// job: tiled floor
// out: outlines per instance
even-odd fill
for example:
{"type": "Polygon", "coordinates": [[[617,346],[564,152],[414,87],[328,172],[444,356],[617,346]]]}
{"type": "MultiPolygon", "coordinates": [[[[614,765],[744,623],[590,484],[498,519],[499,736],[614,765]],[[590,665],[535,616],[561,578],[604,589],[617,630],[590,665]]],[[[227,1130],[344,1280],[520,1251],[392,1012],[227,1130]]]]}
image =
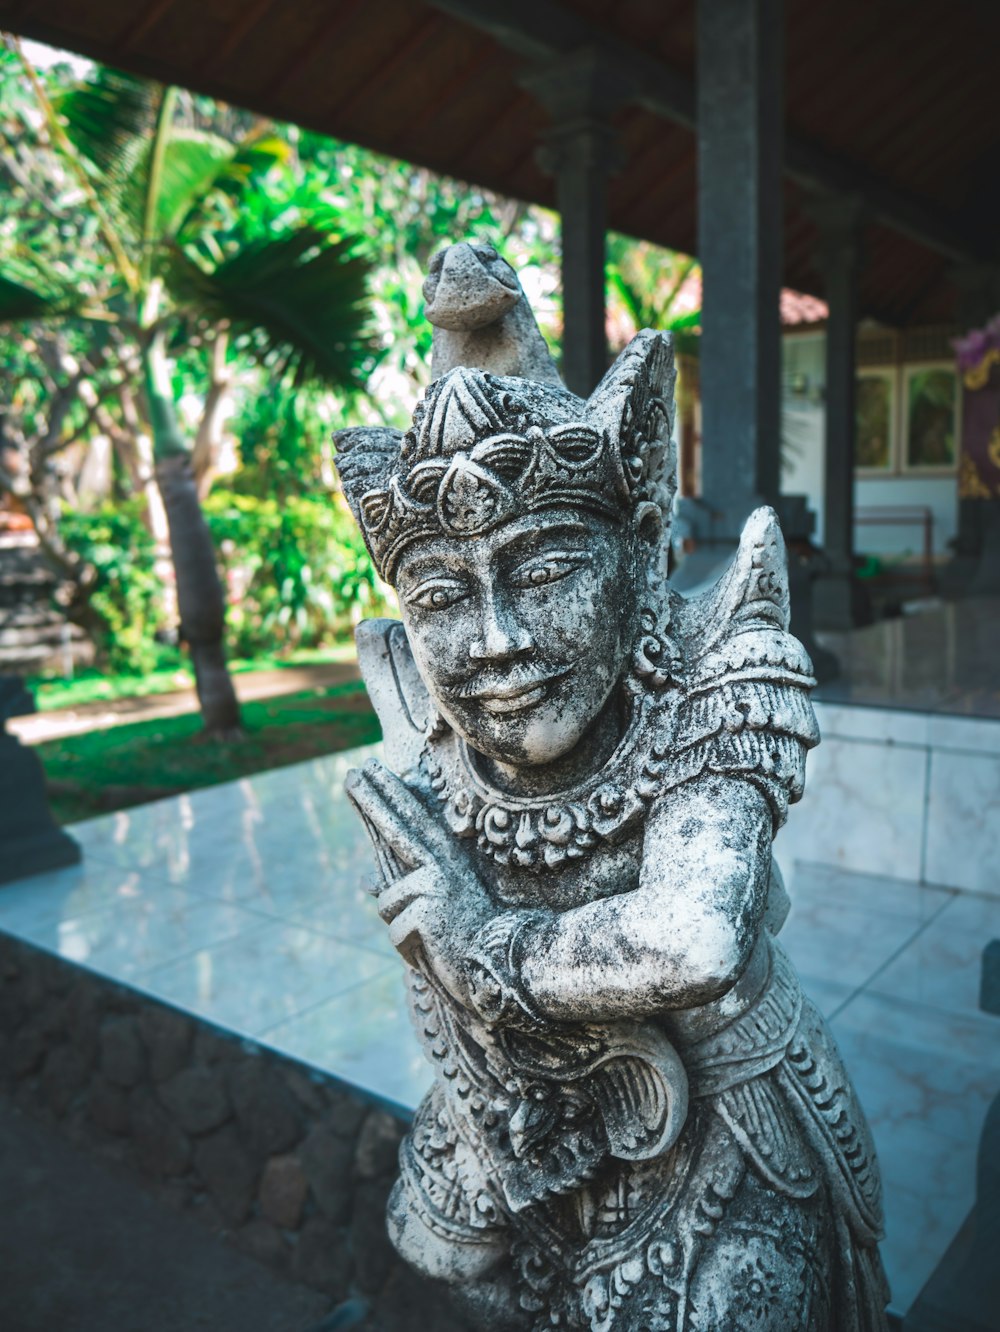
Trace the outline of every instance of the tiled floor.
{"type": "MultiPolygon", "coordinates": [[[[76,825],[73,831],[85,847],[84,865],[0,888],[0,928],[343,1077],[394,1103],[412,1107],[428,1084],[428,1073],[407,1022],[400,968],[360,881],[371,865],[367,841],[341,793],[345,771],[374,751],[365,749],[76,825]]],[[[898,1311],[907,1309],[973,1203],[977,1139],[987,1106],[1000,1091],[1000,1019],[978,1012],[979,957],[988,938],[1000,937],[1000,900],[798,862],[787,877],[794,908],[781,936],[811,993],[831,1021],[874,1129],[886,1183],[888,1236],[883,1249],[898,1311]]]]}

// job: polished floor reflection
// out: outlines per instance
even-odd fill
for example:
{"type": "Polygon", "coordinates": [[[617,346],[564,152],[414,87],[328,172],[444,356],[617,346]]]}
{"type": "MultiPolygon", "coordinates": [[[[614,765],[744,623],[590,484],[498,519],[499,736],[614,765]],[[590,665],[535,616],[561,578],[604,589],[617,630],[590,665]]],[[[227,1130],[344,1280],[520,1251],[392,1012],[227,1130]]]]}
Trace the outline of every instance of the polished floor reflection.
{"type": "Polygon", "coordinates": [[[819,688],[816,697],[828,701],[1000,718],[1000,599],[972,598],[963,601],[930,603],[907,614],[846,633],[819,633],[819,641],[836,655],[841,665],[841,677],[819,688]]]}
{"type": "MultiPolygon", "coordinates": [[[[430,1077],[408,1025],[400,968],[361,880],[372,867],[366,837],[341,793],[345,772],[375,748],[319,760],[75,825],[85,856],[83,865],[0,888],[0,929],[353,1082],[384,1101],[413,1107],[430,1077]]],[[[785,865],[793,907],[782,937],[810,993],[830,1020],[874,1129],[886,1184],[888,1235],[884,1250],[897,1312],[907,1310],[973,1204],[976,1147],[987,1106],[1000,1091],[1000,1019],[978,1011],[979,962],[985,942],[1000,935],[1000,898],[797,861],[785,865]]]]}

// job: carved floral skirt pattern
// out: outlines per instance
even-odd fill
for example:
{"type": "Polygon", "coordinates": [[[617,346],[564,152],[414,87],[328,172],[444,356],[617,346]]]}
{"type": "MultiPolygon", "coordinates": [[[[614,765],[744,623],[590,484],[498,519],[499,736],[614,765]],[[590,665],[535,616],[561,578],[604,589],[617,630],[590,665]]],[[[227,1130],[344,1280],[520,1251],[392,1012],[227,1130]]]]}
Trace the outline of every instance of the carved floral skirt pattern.
{"type": "MultiPolygon", "coordinates": [[[[413,973],[412,1000],[418,1025],[437,1068],[436,1085],[422,1104],[403,1149],[394,1210],[418,1217],[440,1240],[462,1247],[494,1245],[512,1256],[514,1288],[525,1328],[589,1329],[593,1332],[878,1332],[885,1327],[886,1287],[877,1248],[882,1226],[879,1176],[869,1132],[830,1034],[775,944],[770,979],[751,1008],[727,1026],[681,1052],[692,1093],[681,1135],[666,1152],[642,1160],[642,1081],[609,1083],[595,1057],[589,1074],[572,1078],[549,1057],[550,1081],[527,1032],[528,1054],[497,1046],[423,976],[413,973]],[[637,1133],[619,1143],[621,1115],[634,1117],[637,1133]]],[[[564,1048],[579,1065],[580,1032],[564,1048]]]]}

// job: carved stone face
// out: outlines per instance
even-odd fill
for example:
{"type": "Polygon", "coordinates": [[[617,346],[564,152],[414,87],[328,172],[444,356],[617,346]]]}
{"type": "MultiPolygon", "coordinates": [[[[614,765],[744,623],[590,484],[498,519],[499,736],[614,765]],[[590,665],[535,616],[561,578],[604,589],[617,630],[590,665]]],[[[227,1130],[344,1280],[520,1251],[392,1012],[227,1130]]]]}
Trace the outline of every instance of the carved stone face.
{"type": "Polygon", "coordinates": [[[509,765],[543,765],[569,754],[608,705],[634,640],[637,620],[638,539],[633,529],[595,515],[555,509],[506,522],[487,534],[465,539],[444,536],[415,543],[402,557],[395,579],[405,625],[416,663],[442,715],[476,752],[509,765]]]}

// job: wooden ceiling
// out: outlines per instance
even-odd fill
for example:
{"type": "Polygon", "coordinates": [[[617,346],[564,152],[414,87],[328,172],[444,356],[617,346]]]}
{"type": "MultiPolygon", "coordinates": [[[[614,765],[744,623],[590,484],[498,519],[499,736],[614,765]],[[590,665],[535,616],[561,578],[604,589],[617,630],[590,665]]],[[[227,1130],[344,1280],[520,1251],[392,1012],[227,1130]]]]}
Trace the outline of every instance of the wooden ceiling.
{"type": "MultiPolygon", "coordinates": [[[[610,184],[610,221],[614,229],[691,253],[696,251],[696,151],[694,134],[695,0],[143,0],[0,0],[0,26],[163,81],[173,82],[530,201],[552,206],[553,184],[536,165],[535,149],[547,117],[518,81],[527,65],[592,45],[631,78],[631,99],[615,115],[625,162],[610,184]]],[[[954,318],[953,265],[994,260],[1000,251],[1000,118],[996,113],[997,53],[1000,48],[1000,0],[787,0],[785,241],[787,286],[822,295],[807,191],[814,186],[859,195],[869,207],[862,289],[862,312],[898,325],[954,318]]]]}

